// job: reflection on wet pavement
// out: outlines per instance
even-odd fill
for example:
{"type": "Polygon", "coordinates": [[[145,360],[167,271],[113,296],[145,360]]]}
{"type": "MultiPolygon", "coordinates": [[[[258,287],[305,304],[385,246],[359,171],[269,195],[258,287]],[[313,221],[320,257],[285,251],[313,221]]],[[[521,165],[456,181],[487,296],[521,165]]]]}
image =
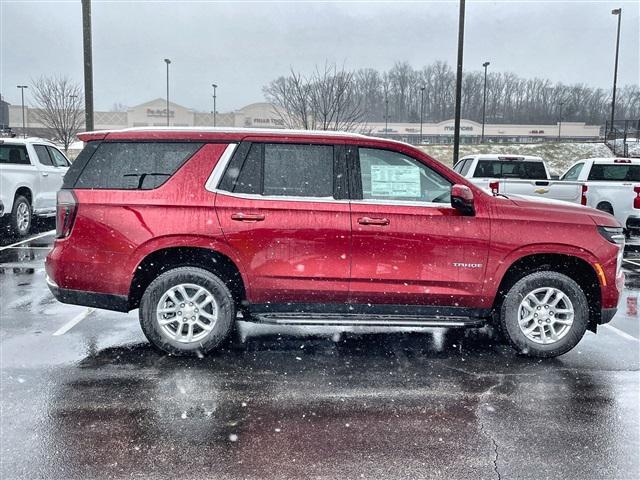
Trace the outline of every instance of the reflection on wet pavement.
{"type": "MultiPolygon", "coordinates": [[[[63,336],[51,335],[84,308],[58,304],[45,289],[42,262],[45,249],[2,256],[0,283],[3,306],[1,314],[2,478],[341,478],[637,478],[639,473],[640,422],[639,341],[626,339],[607,328],[586,336],[574,351],[555,359],[542,361],[519,357],[507,346],[496,344],[489,330],[375,333],[316,331],[310,336],[300,329],[264,328],[241,322],[235,340],[222,352],[203,358],[177,358],[158,353],[143,340],[135,312],[125,315],[98,310],[63,336]]],[[[622,311],[611,324],[636,340],[638,319],[622,311]]]]}

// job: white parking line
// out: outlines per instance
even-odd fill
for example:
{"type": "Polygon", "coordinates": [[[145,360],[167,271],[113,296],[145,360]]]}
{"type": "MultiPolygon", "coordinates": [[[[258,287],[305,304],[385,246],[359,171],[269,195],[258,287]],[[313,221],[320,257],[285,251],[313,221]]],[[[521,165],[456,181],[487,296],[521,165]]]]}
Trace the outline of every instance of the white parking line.
{"type": "Polygon", "coordinates": [[[640,266],[640,263],[639,262],[631,261],[633,260],[623,259],[624,262],[627,262],[633,264],[637,266],[640,266]]]}
{"type": "Polygon", "coordinates": [[[52,336],[58,336],[63,335],[66,333],[83,320],[93,313],[96,310],[92,308],[88,308],[79,314],[55,332],[52,336]]]}
{"type": "Polygon", "coordinates": [[[637,338],[632,336],[621,330],[608,324],[604,324],[603,326],[609,329],[618,335],[628,340],[637,341],[635,342],[640,342],[640,339],[637,338]]]}
{"type": "Polygon", "coordinates": [[[51,230],[42,234],[23,240],[7,246],[0,247],[0,251],[7,250],[5,249],[13,248],[17,246],[31,241],[51,235],[55,233],[55,230],[51,230]]]}

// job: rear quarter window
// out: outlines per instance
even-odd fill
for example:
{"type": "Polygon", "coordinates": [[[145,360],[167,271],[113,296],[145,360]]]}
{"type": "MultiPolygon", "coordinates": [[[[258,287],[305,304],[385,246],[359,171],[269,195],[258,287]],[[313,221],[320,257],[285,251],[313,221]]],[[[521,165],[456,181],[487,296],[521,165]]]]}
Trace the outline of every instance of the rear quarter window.
{"type": "Polygon", "coordinates": [[[201,147],[203,143],[181,142],[104,142],[91,147],[87,146],[72,165],[70,172],[78,165],[77,171],[72,172],[72,177],[77,177],[72,188],[89,189],[149,190],[159,187],[164,183],[201,147]],[[86,156],[81,158],[87,149],[89,149],[86,156]]]}
{"type": "Polygon", "coordinates": [[[23,145],[17,145],[5,144],[0,146],[0,164],[29,165],[31,164],[29,158],[26,147],[23,145]]]}

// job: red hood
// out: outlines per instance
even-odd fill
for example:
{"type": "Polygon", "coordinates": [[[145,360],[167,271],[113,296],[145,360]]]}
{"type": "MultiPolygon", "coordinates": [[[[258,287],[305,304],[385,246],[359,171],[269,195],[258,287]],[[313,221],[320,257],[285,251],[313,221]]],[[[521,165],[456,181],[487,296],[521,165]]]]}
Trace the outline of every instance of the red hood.
{"type": "Polygon", "coordinates": [[[543,199],[517,195],[508,195],[508,198],[519,207],[526,208],[540,209],[556,213],[570,215],[583,215],[588,216],[597,226],[619,227],[621,226],[614,216],[602,211],[593,208],[559,200],[549,199],[543,199]]]}

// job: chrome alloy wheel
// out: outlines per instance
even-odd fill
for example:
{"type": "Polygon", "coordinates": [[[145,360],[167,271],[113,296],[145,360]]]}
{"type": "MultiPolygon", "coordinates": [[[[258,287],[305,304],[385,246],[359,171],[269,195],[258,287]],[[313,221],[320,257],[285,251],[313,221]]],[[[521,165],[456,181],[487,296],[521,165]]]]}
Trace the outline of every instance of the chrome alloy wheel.
{"type": "Polygon", "coordinates": [[[28,229],[30,223],[31,213],[29,207],[26,203],[22,202],[17,206],[16,217],[16,227],[20,233],[25,233],[28,229]]]}
{"type": "Polygon", "coordinates": [[[520,304],[518,312],[518,323],[521,330],[528,339],[538,344],[552,344],[560,340],[570,331],[574,318],[574,309],[571,301],[566,294],[557,288],[549,287],[542,287],[534,290],[527,294],[520,304]]]}
{"type": "Polygon", "coordinates": [[[192,343],[201,341],[211,332],[218,318],[218,305],[212,293],[203,287],[193,284],[179,284],[166,291],[159,300],[156,310],[156,318],[162,333],[172,340],[183,343],[192,343]]]}

